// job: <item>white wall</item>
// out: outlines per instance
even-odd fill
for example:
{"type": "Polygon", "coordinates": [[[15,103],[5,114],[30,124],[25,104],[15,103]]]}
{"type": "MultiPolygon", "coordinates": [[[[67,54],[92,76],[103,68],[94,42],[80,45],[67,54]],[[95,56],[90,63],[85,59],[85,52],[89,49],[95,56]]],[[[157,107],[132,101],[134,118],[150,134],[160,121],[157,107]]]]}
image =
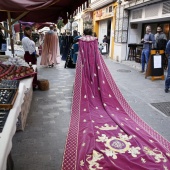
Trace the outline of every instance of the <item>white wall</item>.
{"type": "Polygon", "coordinates": [[[117,62],[122,62],[120,61],[125,60],[126,56],[126,50],[127,52],[126,48],[127,50],[127,44],[126,43],[122,44],[124,43],[115,43],[114,50],[114,60],[119,61],[117,62]]]}

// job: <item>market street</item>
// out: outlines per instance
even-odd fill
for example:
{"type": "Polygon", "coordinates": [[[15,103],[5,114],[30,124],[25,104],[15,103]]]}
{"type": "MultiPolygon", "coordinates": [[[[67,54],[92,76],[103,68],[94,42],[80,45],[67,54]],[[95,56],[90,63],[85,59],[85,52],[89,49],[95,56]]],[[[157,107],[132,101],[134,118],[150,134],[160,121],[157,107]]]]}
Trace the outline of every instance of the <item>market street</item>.
{"type": "MultiPolygon", "coordinates": [[[[72,97],[75,69],[64,69],[64,63],[62,60],[61,64],[56,66],[56,68],[43,68],[38,66],[38,79],[44,78],[49,80],[50,84],[50,91],[34,91],[32,103],[25,130],[22,132],[17,132],[14,137],[13,140],[12,154],[16,170],[59,170],[61,166],[65,144],[67,132],[68,131],[71,112],[72,97]]],[[[133,61],[123,61],[123,63],[118,63],[109,59],[104,59],[112,75],[120,90],[126,99],[127,101],[137,114],[140,117],[148,124],[154,128],[160,134],[170,141],[170,133],[169,128],[170,122],[170,118],[154,108],[151,103],[169,102],[170,107],[170,93],[164,93],[164,81],[160,80],[151,81],[150,78],[145,79],[143,74],[139,73],[140,64],[136,63],[136,68],[133,67],[133,61]]]]}

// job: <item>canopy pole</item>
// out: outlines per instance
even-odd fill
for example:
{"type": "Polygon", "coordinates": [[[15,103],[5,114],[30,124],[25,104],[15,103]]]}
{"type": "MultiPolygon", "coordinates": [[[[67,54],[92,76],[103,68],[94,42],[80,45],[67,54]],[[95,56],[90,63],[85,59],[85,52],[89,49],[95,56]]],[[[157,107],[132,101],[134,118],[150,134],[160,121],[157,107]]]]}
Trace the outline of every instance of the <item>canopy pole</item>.
{"type": "Polygon", "coordinates": [[[27,12],[24,12],[11,22],[11,26],[12,25],[17,21],[19,20],[27,14],[29,13],[29,11],[25,11],[27,12]]]}
{"type": "Polygon", "coordinates": [[[14,43],[12,29],[12,25],[11,18],[11,14],[8,10],[7,15],[8,13],[8,17],[9,31],[10,37],[11,51],[14,58],[14,43]]]}
{"type": "Polygon", "coordinates": [[[11,49],[11,51],[14,58],[14,43],[12,29],[12,25],[17,21],[23,17],[28,13],[30,12],[28,11],[24,12],[15,19],[12,21],[11,20],[11,13],[8,11],[7,10],[8,18],[9,30],[6,29],[7,28],[2,28],[4,29],[10,34],[11,49]]]}

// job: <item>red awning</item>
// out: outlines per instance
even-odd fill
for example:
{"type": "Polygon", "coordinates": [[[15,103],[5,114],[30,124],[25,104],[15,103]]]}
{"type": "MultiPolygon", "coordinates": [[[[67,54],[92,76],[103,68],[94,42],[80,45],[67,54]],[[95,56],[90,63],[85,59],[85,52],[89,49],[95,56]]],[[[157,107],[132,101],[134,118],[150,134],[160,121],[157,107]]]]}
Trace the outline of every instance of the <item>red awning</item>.
{"type": "Polygon", "coordinates": [[[21,20],[23,21],[32,22],[53,22],[57,21],[58,17],[63,17],[61,18],[66,19],[67,17],[67,13],[68,11],[70,15],[71,14],[80,6],[85,2],[88,0],[77,0],[79,1],[73,0],[11,0],[3,1],[5,0],[0,0],[0,20],[3,21],[7,19],[8,18],[7,15],[6,11],[10,11],[11,13],[11,18],[16,18],[21,14],[24,12],[29,11],[29,13],[24,16],[21,20]]]}

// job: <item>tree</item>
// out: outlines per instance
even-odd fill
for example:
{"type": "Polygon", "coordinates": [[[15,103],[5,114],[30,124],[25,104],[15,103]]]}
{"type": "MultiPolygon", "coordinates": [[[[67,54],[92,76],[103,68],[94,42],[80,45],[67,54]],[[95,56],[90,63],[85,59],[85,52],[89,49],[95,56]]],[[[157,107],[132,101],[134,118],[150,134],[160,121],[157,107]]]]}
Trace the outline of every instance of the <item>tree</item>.
{"type": "Polygon", "coordinates": [[[58,28],[60,32],[58,33],[61,33],[61,28],[64,27],[63,19],[60,17],[59,16],[57,23],[57,28],[58,28]]]}

